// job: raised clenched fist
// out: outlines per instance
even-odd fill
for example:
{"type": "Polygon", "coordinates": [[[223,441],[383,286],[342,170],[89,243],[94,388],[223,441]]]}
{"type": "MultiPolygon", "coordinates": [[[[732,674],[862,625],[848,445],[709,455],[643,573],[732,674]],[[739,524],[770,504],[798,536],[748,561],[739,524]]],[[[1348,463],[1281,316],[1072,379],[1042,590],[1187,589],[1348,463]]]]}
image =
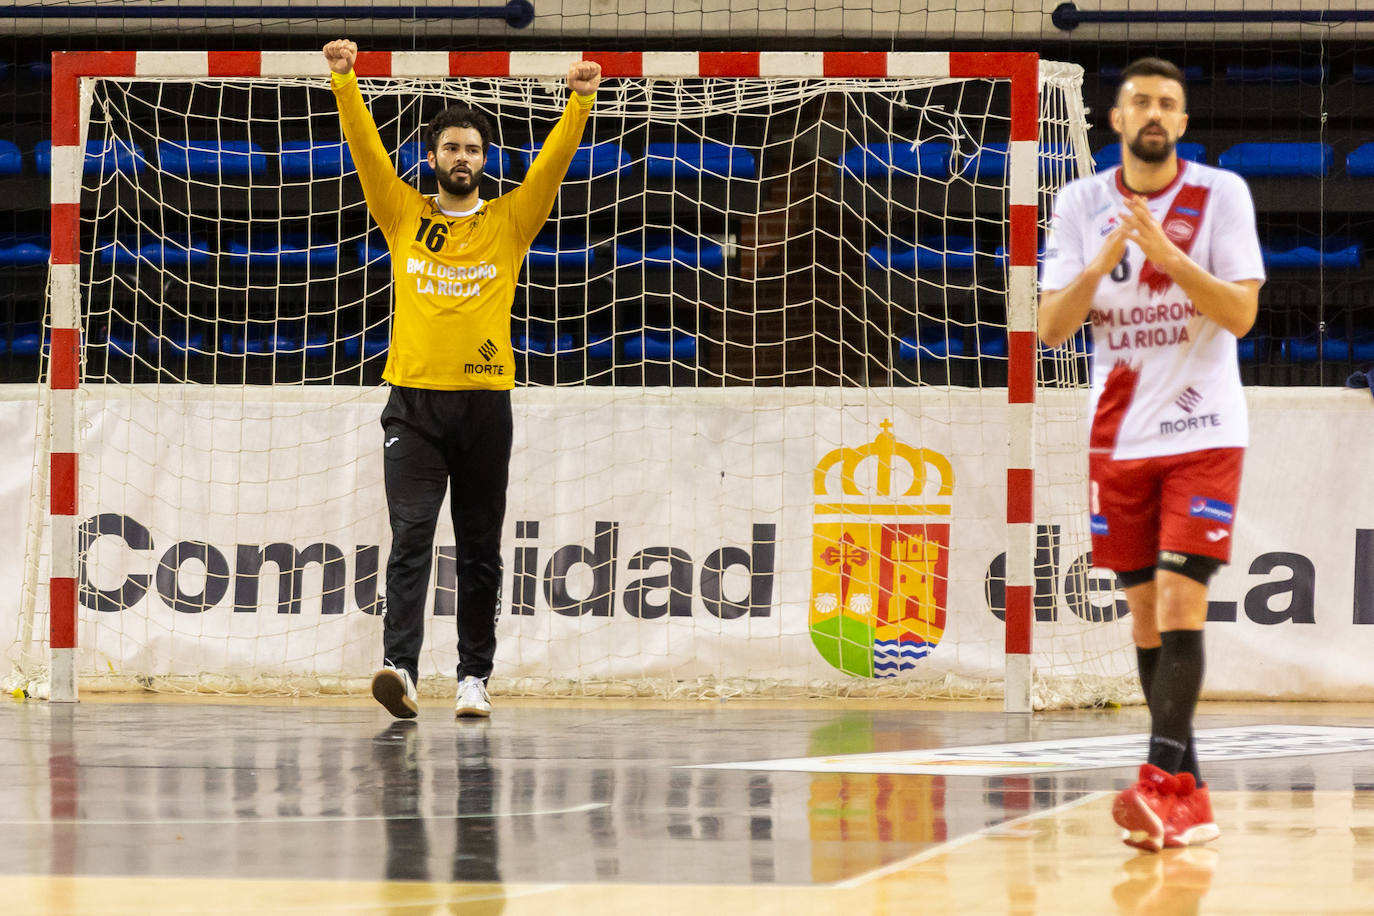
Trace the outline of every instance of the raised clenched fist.
{"type": "Polygon", "coordinates": [[[345,75],[352,71],[357,54],[357,44],[351,40],[341,39],[330,42],[323,47],[323,52],[332,72],[345,75]]]}
{"type": "Polygon", "coordinates": [[[571,65],[568,71],[567,78],[569,86],[580,95],[587,96],[596,92],[601,79],[601,66],[593,61],[581,60],[571,65]]]}

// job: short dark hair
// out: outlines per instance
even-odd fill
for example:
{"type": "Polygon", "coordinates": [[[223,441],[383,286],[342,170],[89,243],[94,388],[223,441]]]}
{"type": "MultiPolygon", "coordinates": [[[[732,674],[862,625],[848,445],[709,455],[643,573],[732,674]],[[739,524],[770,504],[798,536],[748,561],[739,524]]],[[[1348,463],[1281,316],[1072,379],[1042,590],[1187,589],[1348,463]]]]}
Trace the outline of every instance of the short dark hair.
{"type": "Polygon", "coordinates": [[[1185,75],[1179,67],[1171,62],[1159,57],[1145,57],[1136,60],[1127,65],[1122,71],[1117,93],[1118,98],[1121,87],[1130,79],[1137,76],[1156,76],[1172,80],[1178,83],[1183,91],[1183,100],[1185,104],[1187,91],[1185,75]]]}
{"type": "Polygon", "coordinates": [[[493,139],[493,127],[489,119],[482,113],[466,106],[457,105],[445,108],[433,117],[423,129],[422,136],[428,152],[437,152],[438,142],[445,131],[452,128],[468,128],[475,129],[481,137],[483,152],[487,151],[493,139]]]}

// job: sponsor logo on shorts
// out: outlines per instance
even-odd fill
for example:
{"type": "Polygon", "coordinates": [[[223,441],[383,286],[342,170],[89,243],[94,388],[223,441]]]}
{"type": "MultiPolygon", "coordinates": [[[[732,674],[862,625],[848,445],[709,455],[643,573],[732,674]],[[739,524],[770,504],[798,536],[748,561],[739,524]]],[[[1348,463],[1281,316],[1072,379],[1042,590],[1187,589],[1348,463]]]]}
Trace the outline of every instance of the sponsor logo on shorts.
{"type": "Polygon", "coordinates": [[[1190,498],[1189,516],[1212,519],[1229,525],[1234,519],[1234,508],[1231,504],[1218,500],[1197,496],[1190,498]]]}
{"type": "Polygon", "coordinates": [[[1090,516],[1090,531],[1092,535],[1105,536],[1109,534],[1109,528],[1107,520],[1104,515],[1097,515],[1095,514],[1090,516]]]}
{"type": "Polygon", "coordinates": [[[1159,560],[1163,563],[1172,564],[1179,567],[1185,566],[1187,562],[1187,555],[1179,552],[1161,550],[1159,553],[1159,560]]]}
{"type": "Polygon", "coordinates": [[[1212,542],[1217,542],[1229,536],[1229,532],[1224,529],[1214,529],[1207,532],[1205,535],[1208,540],[1212,542]]]}

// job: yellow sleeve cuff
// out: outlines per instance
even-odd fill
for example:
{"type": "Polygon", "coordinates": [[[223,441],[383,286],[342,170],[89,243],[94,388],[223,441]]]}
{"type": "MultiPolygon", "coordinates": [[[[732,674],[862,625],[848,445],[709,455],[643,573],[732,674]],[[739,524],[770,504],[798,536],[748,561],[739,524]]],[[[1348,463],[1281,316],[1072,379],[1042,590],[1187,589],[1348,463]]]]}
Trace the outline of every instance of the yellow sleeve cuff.
{"type": "Polygon", "coordinates": [[[350,82],[356,80],[356,73],[353,69],[346,74],[339,74],[331,70],[331,86],[338,87],[346,85],[350,82]]]}
{"type": "Polygon", "coordinates": [[[593,106],[596,96],[595,92],[589,95],[584,96],[574,91],[572,95],[583,108],[589,109],[593,106]]]}

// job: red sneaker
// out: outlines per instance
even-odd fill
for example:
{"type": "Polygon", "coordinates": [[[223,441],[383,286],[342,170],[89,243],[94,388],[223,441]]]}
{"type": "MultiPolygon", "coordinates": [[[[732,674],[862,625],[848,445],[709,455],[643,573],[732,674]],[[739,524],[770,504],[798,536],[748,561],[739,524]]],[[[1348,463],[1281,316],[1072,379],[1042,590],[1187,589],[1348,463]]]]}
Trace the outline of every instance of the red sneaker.
{"type": "Polygon", "coordinates": [[[1165,829],[1164,846],[1174,848],[1204,844],[1217,838],[1220,831],[1213,818],[1207,784],[1195,785],[1193,774],[1185,772],[1177,775],[1176,800],[1167,820],[1165,829]]]}
{"type": "Polygon", "coordinates": [[[1138,781],[1118,795],[1113,806],[1114,821],[1125,830],[1123,840],[1127,845],[1149,852],[1158,852],[1164,845],[1166,827],[1176,800],[1177,777],[1147,763],[1141,766],[1138,781]]]}

